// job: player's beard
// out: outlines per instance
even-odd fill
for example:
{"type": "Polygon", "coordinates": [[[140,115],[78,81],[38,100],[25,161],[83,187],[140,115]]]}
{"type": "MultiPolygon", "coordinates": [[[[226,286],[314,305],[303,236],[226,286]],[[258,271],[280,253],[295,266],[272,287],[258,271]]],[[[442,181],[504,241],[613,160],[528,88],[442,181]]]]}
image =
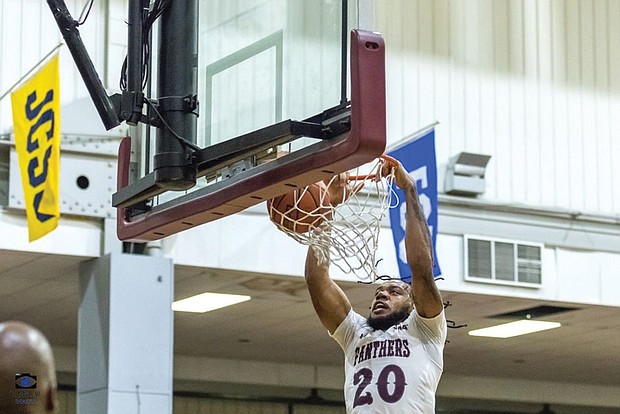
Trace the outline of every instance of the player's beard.
{"type": "Polygon", "coordinates": [[[406,310],[401,310],[403,311],[395,312],[386,316],[378,317],[374,317],[371,315],[367,318],[367,322],[370,327],[374,330],[382,330],[384,331],[388,329],[392,326],[402,321],[408,317],[410,313],[406,310]]]}

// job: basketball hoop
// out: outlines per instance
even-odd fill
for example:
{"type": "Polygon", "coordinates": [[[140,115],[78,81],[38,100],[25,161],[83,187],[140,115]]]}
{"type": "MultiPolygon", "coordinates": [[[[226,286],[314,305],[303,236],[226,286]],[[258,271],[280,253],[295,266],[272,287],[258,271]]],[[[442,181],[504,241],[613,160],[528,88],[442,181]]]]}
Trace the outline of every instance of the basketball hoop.
{"type": "Polygon", "coordinates": [[[376,267],[377,261],[376,255],[381,224],[391,204],[391,183],[393,179],[394,169],[390,167],[390,174],[382,176],[383,166],[396,165],[396,161],[385,154],[374,161],[359,167],[349,172],[347,186],[337,191],[345,191],[342,195],[343,201],[335,206],[325,206],[323,200],[330,200],[329,194],[340,182],[337,175],[327,182],[312,184],[322,188],[320,208],[309,207],[303,196],[308,188],[296,190],[298,194],[289,198],[291,202],[283,209],[270,200],[267,205],[270,217],[278,229],[302,244],[310,246],[314,249],[319,263],[330,261],[346,274],[353,274],[362,281],[371,282],[377,278],[376,267]],[[296,224],[296,217],[302,217],[303,221],[296,224]],[[274,220],[274,217],[286,219],[274,220]],[[317,223],[309,226],[308,223],[317,223]]]}

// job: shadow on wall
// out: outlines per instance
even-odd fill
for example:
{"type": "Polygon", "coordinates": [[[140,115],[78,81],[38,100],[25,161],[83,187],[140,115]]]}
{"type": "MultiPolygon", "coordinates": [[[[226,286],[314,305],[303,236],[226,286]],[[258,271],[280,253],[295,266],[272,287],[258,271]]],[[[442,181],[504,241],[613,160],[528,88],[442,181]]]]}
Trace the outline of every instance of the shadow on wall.
{"type": "Polygon", "coordinates": [[[557,85],[604,91],[620,94],[620,74],[613,70],[620,57],[620,33],[613,24],[609,16],[620,16],[620,3],[606,1],[586,2],[537,2],[501,0],[464,2],[445,0],[426,1],[422,0],[400,0],[391,2],[378,2],[376,11],[377,29],[383,33],[389,46],[388,53],[400,55],[409,51],[439,59],[443,58],[453,63],[477,70],[535,79],[557,85]]]}

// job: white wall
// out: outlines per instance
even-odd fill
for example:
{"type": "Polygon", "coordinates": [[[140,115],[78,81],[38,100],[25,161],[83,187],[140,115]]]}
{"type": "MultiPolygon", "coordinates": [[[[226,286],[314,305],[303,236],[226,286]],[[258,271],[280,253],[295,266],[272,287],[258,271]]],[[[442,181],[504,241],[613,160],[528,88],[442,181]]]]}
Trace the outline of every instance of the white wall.
{"type": "MultiPolygon", "coordinates": [[[[33,0],[0,0],[0,49],[2,53],[0,60],[0,94],[4,94],[25,74],[31,69],[49,52],[63,40],[49,7],[45,1],[33,0]]],[[[79,31],[94,64],[102,77],[104,73],[106,21],[103,13],[106,2],[96,1],[85,25],[79,27],[79,31]]],[[[78,73],[69,51],[66,45],[60,48],[61,104],[63,106],[88,95],[85,87],[78,73]]],[[[10,98],[8,94],[0,103],[0,133],[12,132],[12,120],[10,98]]],[[[67,7],[75,20],[79,17],[85,2],[78,0],[66,0],[67,7]]]]}
{"type": "MultiPolygon", "coordinates": [[[[438,237],[437,254],[444,279],[441,283],[441,290],[554,301],[613,306],[620,306],[620,297],[614,293],[620,291],[620,252],[600,252],[594,247],[590,249],[572,249],[551,244],[544,246],[542,258],[542,282],[540,288],[529,288],[465,281],[463,259],[464,255],[463,238],[464,233],[456,234],[442,233],[441,223],[438,237]]],[[[306,249],[276,229],[266,215],[262,204],[248,210],[168,238],[163,241],[163,252],[170,257],[175,257],[175,264],[202,267],[209,267],[302,277],[306,249]],[[210,240],[209,255],[204,255],[204,244],[196,241],[210,240]],[[287,252],[275,256],[272,252],[287,252]]],[[[387,223],[381,230],[377,258],[381,258],[379,274],[398,274],[391,232],[387,223]]],[[[529,234],[526,230],[520,230],[518,226],[509,224],[504,227],[513,230],[494,234],[498,238],[514,237],[518,233],[529,234]]],[[[332,276],[336,279],[346,281],[358,281],[354,275],[346,275],[332,265],[332,276]]],[[[478,236],[483,232],[483,228],[493,229],[493,219],[488,217],[477,221],[478,236]]],[[[607,239],[620,246],[620,235],[607,239]]],[[[539,235],[536,239],[516,240],[541,242],[539,235]]],[[[527,225],[535,233],[538,225],[527,225]]]]}
{"type": "Polygon", "coordinates": [[[493,155],[487,171],[487,189],[485,199],[603,213],[617,217],[620,210],[620,192],[616,191],[620,177],[620,118],[614,115],[620,112],[620,44],[620,0],[575,1],[553,0],[530,1],[524,0],[395,0],[375,2],[375,29],[384,34],[387,50],[388,110],[388,132],[391,140],[396,140],[437,120],[441,121],[437,134],[437,160],[443,164],[460,150],[493,155]]]}
{"type": "MultiPolygon", "coordinates": [[[[443,168],[449,157],[463,150],[493,155],[487,171],[487,200],[553,207],[619,217],[620,192],[616,190],[620,174],[620,118],[613,115],[620,112],[620,72],[614,69],[620,66],[620,28],[612,22],[620,19],[620,0],[573,1],[553,0],[530,2],[523,0],[395,0],[389,2],[375,1],[375,28],[383,33],[387,43],[388,127],[390,143],[439,119],[436,157],[443,168]]],[[[309,105],[299,113],[309,114],[338,98],[337,87],[337,28],[334,24],[337,7],[314,8],[278,0],[253,4],[265,12],[243,18],[249,3],[231,2],[225,8],[201,3],[203,15],[212,15],[211,29],[201,24],[201,41],[212,57],[201,61],[201,74],[211,61],[235,49],[218,39],[235,27],[253,32],[246,40],[263,36],[281,28],[286,28],[285,79],[284,116],[293,115],[302,106],[309,105]]],[[[62,39],[46,3],[35,0],[0,0],[0,89],[3,93],[62,39]]],[[[80,27],[81,36],[106,87],[117,91],[121,63],[125,52],[126,0],[96,1],[86,24],[80,27]],[[103,17],[107,9],[110,19],[103,17]]],[[[61,100],[64,105],[88,95],[66,47],[61,48],[61,100]]],[[[10,98],[6,97],[0,102],[0,133],[11,130],[10,98]]],[[[68,0],[69,9],[75,18],[79,17],[84,1],[68,0]]],[[[236,94],[247,95],[248,90],[239,90],[236,94]]]]}
{"type": "Polygon", "coordinates": [[[615,292],[620,292],[620,254],[565,249],[557,247],[544,248],[542,258],[542,282],[540,288],[507,286],[465,280],[463,262],[463,238],[458,236],[440,235],[438,242],[438,257],[449,259],[440,261],[444,275],[444,279],[441,283],[442,290],[450,291],[482,294],[511,297],[517,297],[551,301],[590,304],[609,306],[620,306],[620,299],[615,292]]]}

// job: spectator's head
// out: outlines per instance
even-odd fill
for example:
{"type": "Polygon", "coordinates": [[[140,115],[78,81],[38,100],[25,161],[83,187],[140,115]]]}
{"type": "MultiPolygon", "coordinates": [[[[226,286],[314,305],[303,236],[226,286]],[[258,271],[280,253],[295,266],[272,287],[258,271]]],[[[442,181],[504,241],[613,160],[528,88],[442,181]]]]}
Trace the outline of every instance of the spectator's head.
{"type": "Polygon", "coordinates": [[[0,413],[7,414],[26,414],[55,413],[57,409],[57,385],[54,359],[51,347],[45,336],[37,329],[24,323],[16,321],[0,322],[0,413]]]}

